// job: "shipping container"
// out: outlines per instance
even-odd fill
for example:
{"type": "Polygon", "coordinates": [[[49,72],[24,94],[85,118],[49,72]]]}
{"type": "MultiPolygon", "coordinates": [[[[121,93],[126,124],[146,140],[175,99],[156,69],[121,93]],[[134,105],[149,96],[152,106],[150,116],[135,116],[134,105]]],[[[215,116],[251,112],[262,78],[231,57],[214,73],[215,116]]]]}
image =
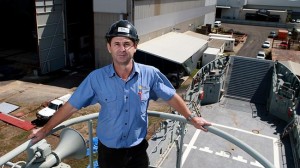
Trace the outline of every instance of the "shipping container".
{"type": "Polygon", "coordinates": [[[288,34],[288,30],[280,29],[278,31],[278,39],[283,40],[287,40],[288,34]]]}

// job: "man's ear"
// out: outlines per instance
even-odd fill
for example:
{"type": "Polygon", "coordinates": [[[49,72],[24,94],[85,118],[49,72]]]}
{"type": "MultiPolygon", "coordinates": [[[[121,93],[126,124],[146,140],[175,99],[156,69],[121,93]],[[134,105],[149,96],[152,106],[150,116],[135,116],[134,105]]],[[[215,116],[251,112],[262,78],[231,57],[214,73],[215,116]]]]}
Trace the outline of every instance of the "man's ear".
{"type": "Polygon", "coordinates": [[[110,47],[111,47],[109,43],[107,43],[107,49],[110,54],[111,52],[110,47]]]}

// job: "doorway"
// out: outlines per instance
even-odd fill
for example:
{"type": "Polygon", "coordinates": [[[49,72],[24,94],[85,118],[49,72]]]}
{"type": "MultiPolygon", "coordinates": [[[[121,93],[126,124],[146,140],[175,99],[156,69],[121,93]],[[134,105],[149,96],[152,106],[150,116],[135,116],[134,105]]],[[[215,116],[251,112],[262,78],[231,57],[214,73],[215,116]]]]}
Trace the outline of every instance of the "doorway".
{"type": "Polygon", "coordinates": [[[0,81],[15,79],[21,79],[26,76],[34,74],[35,71],[40,75],[48,74],[52,72],[60,70],[64,68],[69,68],[81,66],[94,67],[94,42],[93,17],[93,4],[92,0],[0,0],[0,20],[1,24],[0,29],[0,81]]]}

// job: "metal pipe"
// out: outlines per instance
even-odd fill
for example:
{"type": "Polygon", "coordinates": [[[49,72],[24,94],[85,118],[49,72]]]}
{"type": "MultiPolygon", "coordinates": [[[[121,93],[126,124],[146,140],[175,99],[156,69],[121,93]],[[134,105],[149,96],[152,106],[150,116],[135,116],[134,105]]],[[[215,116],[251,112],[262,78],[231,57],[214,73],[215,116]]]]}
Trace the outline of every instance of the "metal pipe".
{"type": "MultiPolygon", "coordinates": [[[[255,150],[248,145],[233,136],[229,135],[229,134],[211,126],[205,126],[208,130],[210,132],[225,139],[239,147],[250,155],[266,168],[274,168],[274,165],[268,161],[265,157],[261,155],[255,150]]],[[[5,164],[7,162],[15,157],[33,145],[32,143],[31,145],[31,140],[28,140],[16,148],[11,151],[0,158],[0,166],[5,164]]],[[[91,114],[75,118],[68,120],[62,123],[58,126],[53,129],[50,133],[51,134],[59,130],[72,125],[86,121],[93,119],[97,119],[98,113],[94,113],[92,114],[91,114]]],[[[165,119],[170,119],[179,121],[184,123],[188,123],[186,119],[182,116],[177,115],[173,114],[160,112],[152,111],[148,111],[149,116],[157,117],[165,119]]]]}
{"type": "MultiPolygon", "coordinates": [[[[0,166],[4,165],[7,161],[11,160],[18,155],[23,152],[27,149],[31,147],[31,146],[35,144],[33,144],[32,145],[31,140],[27,140],[27,141],[20,145],[16,148],[12,150],[0,158],[0,166]]],[[[91,119],[95,119],[98,117],[98,113],[94,113],[92,114],[91,114],[75,118],[73,118],[62,123],[53,129],[48,135],[49,135],[57,131],[75,124],[90,120],[91,119]]]]}
{"type": "Polygon", "coordinates": [[[18,155],[24,151],[28,148],[32,146],[31,141],[32,140],[29,140],[27,141],[16,148],[12,150],[0,158],[0,166],[4,165],[7,162],[11,160],[18,155]]]}
{"type": "Polygon", "coordinates": [[[8,162],[4,165],[16,168],[21,168],[23,167],[19,165],[16,163],[8,162]]]}
{"type": "Polygon", "coordinates": [[[208,127],[204,127],[208,129],[208,131],[212,133],[221,137],[234,144],[243,150],[255,159],[266,168],[275,168],[273,164],[270,162],[263,156],[247,144],[233,136],[229,134],[214,127],[210,126],[208,127]]]}

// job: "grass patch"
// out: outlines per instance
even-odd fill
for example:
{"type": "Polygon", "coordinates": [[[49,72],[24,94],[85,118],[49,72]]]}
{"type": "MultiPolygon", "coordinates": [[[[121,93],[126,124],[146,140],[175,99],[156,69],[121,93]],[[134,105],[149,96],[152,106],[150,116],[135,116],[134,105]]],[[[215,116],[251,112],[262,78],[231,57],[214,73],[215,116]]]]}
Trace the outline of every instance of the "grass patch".
{"type": "Polygon", "coordinates": [[[197,74],[200,69],[196,69],[198,68],[194,69],[191,73],[190,77],[192,78],[197,74]]]}
{"type": "Polygon", "coordinates": [[[27,132],[22,132],[12,138],[11,140],[14,141],[27,140],[27,138],[30,132],[29,133],[27,132]]]}

